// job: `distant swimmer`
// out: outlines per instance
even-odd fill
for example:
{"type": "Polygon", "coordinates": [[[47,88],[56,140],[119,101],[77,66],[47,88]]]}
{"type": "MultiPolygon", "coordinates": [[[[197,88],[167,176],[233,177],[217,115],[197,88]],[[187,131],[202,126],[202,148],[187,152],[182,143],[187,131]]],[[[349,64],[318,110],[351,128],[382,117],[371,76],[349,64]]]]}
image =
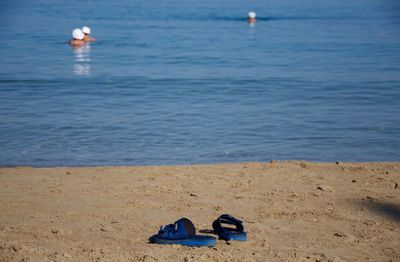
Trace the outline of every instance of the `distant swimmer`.
{"type": "Polygon", "coordinates": [[[79,46],[83,46],[85,43],[84,38],[84,34],[81,29],[77,28],[72,31],[72,37],[74,37],[70,40],[69,44],[76,47],[79,46]]]}
{"type": "Polygon", "coordinates": [[[255,23],[256,21],[256,13],[252,11],[251,10],[248,14],[248,20],[247,18],[248,23],[255,23]]]}
{"type": "Polygon", "coordinates": [[[82,39],[86,42],[95,42],[96,40],[96,39],[90,36],[91,32],[91,29],[89,27],[85,26],[82,29],[83,34],[84,32],[84,39],[82,39]]]}

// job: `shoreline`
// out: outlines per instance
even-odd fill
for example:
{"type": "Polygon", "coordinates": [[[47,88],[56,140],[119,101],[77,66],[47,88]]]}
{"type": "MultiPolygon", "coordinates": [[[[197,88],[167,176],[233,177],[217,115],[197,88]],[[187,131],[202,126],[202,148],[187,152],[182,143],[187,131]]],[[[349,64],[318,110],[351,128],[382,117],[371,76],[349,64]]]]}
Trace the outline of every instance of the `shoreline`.
{"type": "Polygon", "coordinates": [[[53,165],[34,166],[32,165],[16,165],[6,166],[8,165],[1,166],[0,164],[0,169],[24,168],[45,169],[70,168],[124,168],[147,167],[175,167],[198,166],[208,166],[231,165],[261,164],[295,163],[299,164],[303,163],[310,164],[318,164],[325,165],[323,164],[349,165],[358,164],[362,165],[379,164],[393,164],[395,165],[400,164],[400,161],[320,161],[298,160],[274,160],[276,159],[268,161],[250,161],[228,162],[221,162],[199,163],[177,164],[162,164],[158,165],[156,164],[142,165],[138,164],[128,165],[53,165]]]}
{"type": "Polygon", "coordinates": [[[108,166],[86,167],[1,167],[0,173],[0,261],[42,260],[63,261],[89,260],[104,261],[295,261],[395,261],[400,259],[400,162],[338,162],[273,161],[269,162],[256,162],[184,165],[176,166],[108,166]],[[210,230],[212,221],[225,212],[243,220],[249,238],[247,242],[226,242],[219,239],[215,248],[191,248],[187,247],[149,244],[147,239],[158,231],[159,227],[173,222],[182,217],[188,217],[194,224],[199,235],[210,230]]]}

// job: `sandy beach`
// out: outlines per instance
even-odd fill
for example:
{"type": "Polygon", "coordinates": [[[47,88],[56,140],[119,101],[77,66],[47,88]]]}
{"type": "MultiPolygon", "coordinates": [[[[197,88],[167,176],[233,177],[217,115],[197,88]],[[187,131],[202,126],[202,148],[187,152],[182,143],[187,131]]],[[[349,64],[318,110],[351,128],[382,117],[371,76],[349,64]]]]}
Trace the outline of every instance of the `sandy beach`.
{"type": "Polygon", "coordinates": [[[175,166],[68,168],[36,168],[24,167],[0,169],[0,261],[400,261],[400,163],[317,163],[297,161],[273,161],[269,163],[253,163],[175,166]],[[247,242],[227,242],[219,239],[214,248],[194,248],[171,245],[148,244],[148,238],[158,232],[160,226],[171,223],[180,218],[187,217],[195,224],[198,234],[213,235],[211,223],[222,213],[228,213],[243,220],[249,238],[247,242]]]}

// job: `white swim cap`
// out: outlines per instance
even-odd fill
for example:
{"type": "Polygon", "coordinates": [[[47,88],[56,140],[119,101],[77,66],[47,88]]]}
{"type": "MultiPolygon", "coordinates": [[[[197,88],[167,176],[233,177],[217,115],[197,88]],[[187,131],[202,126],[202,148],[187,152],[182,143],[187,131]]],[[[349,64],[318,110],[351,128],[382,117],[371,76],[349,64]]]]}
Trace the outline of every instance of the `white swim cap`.
{"type": "Polygon", "coordinates": [[[256,17],[256,13],[251,11],[248,13],[248,18],[253,19],[257,18],[256,17]]]}
{"type": "Polygon", "coordinates": [[[91,33],[91,29],[89,27],[85,26],[83,27],[82,28],[82,32],[85,34],[90,34],[91,33]]]}
{"type": "Polygon", "coordinates": [[[72,35],[74,39],[81,40],[84,38],[84,35],[82,31],[80,30],[82,29],[77,28],[73,30],[72,35]]]}

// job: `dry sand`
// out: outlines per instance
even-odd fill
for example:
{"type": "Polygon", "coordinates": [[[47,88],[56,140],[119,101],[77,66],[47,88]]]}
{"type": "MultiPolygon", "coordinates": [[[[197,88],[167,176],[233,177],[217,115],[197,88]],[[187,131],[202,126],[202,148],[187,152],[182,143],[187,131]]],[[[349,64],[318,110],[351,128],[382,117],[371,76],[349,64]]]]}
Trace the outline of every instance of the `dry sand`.
{"type": "Polygon", "coordinates": [[[155,167],[38,168],[0,168],[0,261],[400,261],[400,163],[315,163],[296,161],[281,162],[155,167]],[[191,219],[198,230],[205,232],[211,230],[211,222],[223,213],[228,213],[244,220],[249,239],[247,242],[227,242],[220,240],[214,248],[192,248],[173,245],[148,244],[148,237],[157,232],[160,226],[184,217],[191,219]]]}

